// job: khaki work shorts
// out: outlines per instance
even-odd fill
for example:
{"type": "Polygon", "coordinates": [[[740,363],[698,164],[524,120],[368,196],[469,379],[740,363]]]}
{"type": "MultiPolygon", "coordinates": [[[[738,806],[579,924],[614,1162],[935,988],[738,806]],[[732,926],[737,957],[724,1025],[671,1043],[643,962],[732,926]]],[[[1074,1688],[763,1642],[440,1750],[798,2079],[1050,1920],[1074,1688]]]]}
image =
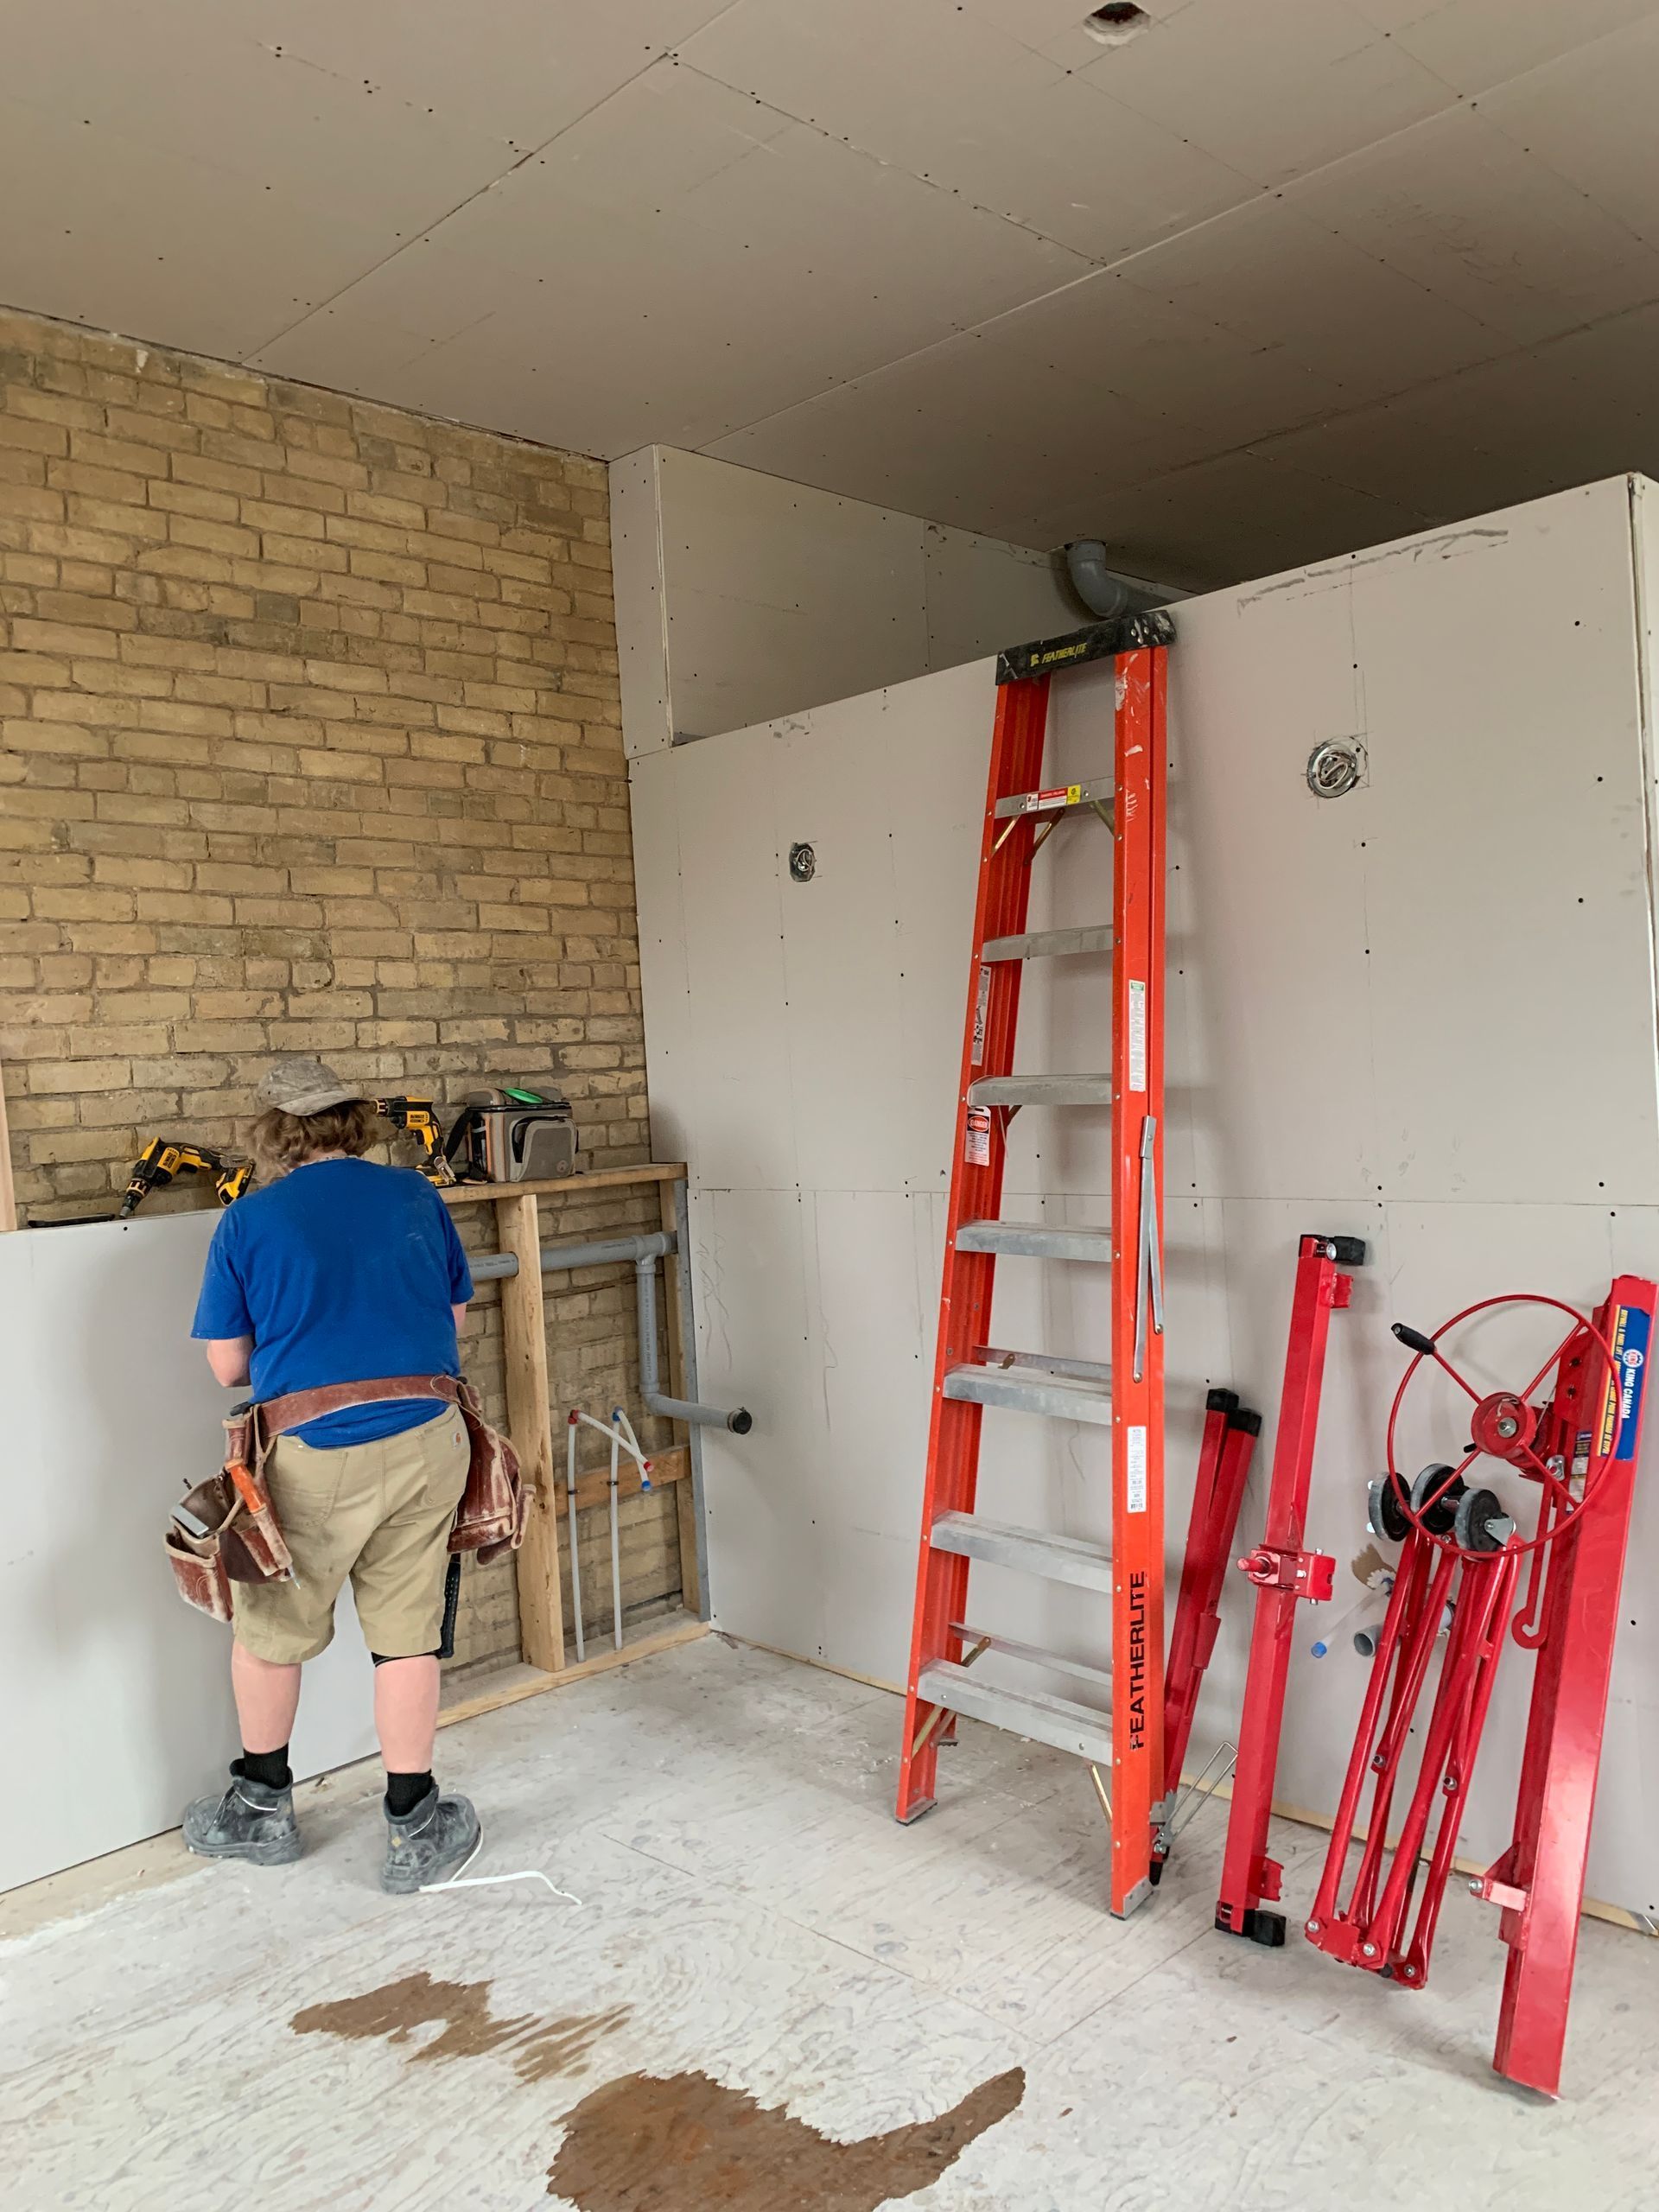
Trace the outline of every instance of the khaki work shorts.
{"type": "Polygon", "coordinates": [[[315,1448],[295,1436],[278,1438],[265,1465],[277,1521],[292,1554],[294,1580],[234,1586],[233,1630],[236,1641],[255,1656],[276,1663],[296,1663],[317,1656],[333,1640],[334,1601],[348,1574],[365,1644],[385,1659],[434,1653],[440,1643],[448,1535],[464,1491],[470,1452],[461,1414],[451,1408],[432,1421],[375,1441],[339,1449],[315,1448]]]}

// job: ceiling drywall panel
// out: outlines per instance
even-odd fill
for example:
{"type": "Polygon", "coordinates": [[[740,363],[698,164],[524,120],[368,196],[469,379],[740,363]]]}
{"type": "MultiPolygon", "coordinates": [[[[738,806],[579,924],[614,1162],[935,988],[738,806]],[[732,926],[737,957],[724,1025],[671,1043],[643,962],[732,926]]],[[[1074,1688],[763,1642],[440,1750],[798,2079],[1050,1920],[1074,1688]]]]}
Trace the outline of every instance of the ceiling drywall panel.
{"type": "Polygon", "coordinates": [[[774,0],[741,0],[687,47],[687,64],[976,203],[1097,258],[1114,258],[1235,204],[1249,191],[1247,181],[1166,122],[1148,120],[989,23],[963,15],[952,0],[844,0],[834,10],[782,7],[774,0]]]}
{"type": "Polygon", "coordinates": [[[431,331],[435,345],[385,366],[379,396],[404,404],[477,417],[479,393],[488,395],[487,420],[523,435],[610,453],[634,423],[645,441],[694,447],[1065,282],[1087,265],[1062,249],[688,70],[668,66],[643,76],[454,216],[438,236],[403,253],[259,357],[261,365],[365,389],[358,364],[387,363],[386,333],[431,331]]]}
{"type": "Polygon", "coordinates": [[[6,94],[79,130],[74,166],[99,166],[105,138],[186,160],[321,219],[344,216],[349,228],[377,234],[386,250],[443,215],[501,172],[504,145],[488,132],[371,91],[233,32],[224,10],[199,0],[169,0],[162,10],[111,9],[100,0],[52,0],[49,6],[6,9],[1,82],[6,94]]]}
{"type": "Polygon", "coordinates": [[[1646,19],[1651,14],[1650,0],[1571,0],[1571,4],[1552,4],[1552,0],[1352,0],[1353,9],[1462,94],[1474,95],[1646,19]]]}
{"type": "Polygon", "coordinates": [[[1172,579],[1212,582],[1331,550],[1383,499],[1392,529],[1441,512],[1459,481],[1485,506],[1564,480],[1565,457],[1590,448],[1600,470],[1652,463],[1649,400],[1626,373],[1626,319],[1659,301],[1659,200],[1647,121],[1659,96],[1659,0],[1147,0],[1145,24],[1110,47],[1090,35],[1084,0],[507,0],[468,11],[442,0],[0,1],[0,301],[613,458],[655,442],[716,452],[851,495],[1039,547],[1062,515],[1172,579]],[[1425,499],[1426,454],[1401,452],[1403,423],[1459,424],[1473,388],[1503,403],[1425,499]],[[1574,350],[1607,331],[1617,398],[1592,391],[1591,425],[1550,411],[1592,357],[1574,350]]]}
{"type": "Polygon", "coordinates": [[[1654,117],[1659,110],[1659,22],[1649,22],[1617,41],[1599,44],[1569,54],[1554,68],[1502,86],[1481,98],[1478,110],[1486,122],[1649,245],[1659,244],[1659,170],[1653,143],[1654,117]]]}
{"type": "MultiPolygon", "coordinates": [[[[1327,413],[1446,375],[1505,350],[1508,341],[1474,316],[1275,197],[1260,200],[1125,265],[1116,281],[1169,302],[1190,318],[1206,317],[1283,377],[1291,360],[1315,382],[1327,413]]],[[[1204,375],[1206,364],[1189,361],[1189,374],[1204,375]]]]}
{"type": "Polygon", "coordinates": [[[1659,296],[1659,256],[1539,159],[1533,158],[1471,106],[1465,105],[1287,188],[1287,200],[1295,210],[1517,344],[1532,344],[1659,296]]]}
{"type": "Polygon", "coordinates": [[[1357,8],[1336,0],[1193,0],[1151,35],[1102,52],[1084,73],[1085,81],[1207,150],[1260,187],[1274,187],[1433,115],[1456,100],[1448,85],[1395,40],[1378,36],[1357,8]]]}
{"type": "Polygon", "coordinates": [[[77,118],[0,98],[0,297],[64,319],[165,337],[173,344],[221,357],[243,358],[280,319],[291,319],[372,268],[387,245],[385,234],[343,213],[333,224],[321,225],[292,201],[175,151],[83,127],[77,118]],[[19,210],[47,211],[50,219],[19,220],[19,210]]]}
{"type": "Polygon", "coordinates": [[[570,0],[489,0],[483,9],[454,5],[454,0],[212,0],[213,13],[248,37],[350,85],[485,131],[520,151],[546,143],[722,10],[730,0],[620,0],[620,4],[570,4],[570,0]]]}
{"type": "Polygon", "coordinates": [[[1311,474],[1417,505],[1431,521],[1479,512],[1514,492],[1530,499],[1639,467],[1659,467],[1659,399],[1656,398],[1654,365],[1659,359],[1659,308],[1645,308],[1565,339],[1535,356],[1516,353],[1374,407],[1267,441],[1259,452],[1311,474]]]}

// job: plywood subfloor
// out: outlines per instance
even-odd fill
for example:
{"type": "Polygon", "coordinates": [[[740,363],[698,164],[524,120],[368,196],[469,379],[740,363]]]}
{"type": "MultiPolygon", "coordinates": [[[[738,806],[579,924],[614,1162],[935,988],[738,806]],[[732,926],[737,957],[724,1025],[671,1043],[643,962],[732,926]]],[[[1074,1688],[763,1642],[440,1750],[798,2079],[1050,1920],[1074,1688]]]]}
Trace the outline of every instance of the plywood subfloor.
{"type": "MultiPolygon", "coordinates": [[[[1152,1908],[1122,1926],[1104,1916],[1103,1829],[1082,1770],[1058,1756],[967,1726],[938,1811],[907,1832],[888,1815],[898,1707],[887,1694],[713,1637],[445,1732],[442,1766],[484,1808],[484,1872],[542,1867],[582,1904],[527,1884],[392,1902],[373,1887],[379,1825],[372,1767],[303,1791],[308,1858],[276,1873],[162,1861],[172,1845],[149,1847],[143,1888],[76,1910],[73,1885],[10,1900],[0,1963],[0,2107],[10,2210],[119,2205],[199,2212],[257,2200],[264,2212],[402,2212],[411,2202],[517,2212],[576,2204],[585,2212],[977,2208],[982,2212],[1110,2212],[1171,2200],[1188,2212],[1459,2212],[1649,2206],[1659,2144],[1651,1950],[1630,1935],[1586,1926],[1564,2102],[1551,2108],[1497,2086],[1487,2069],[1501,1961],[1491,1917],[1461,1894],[1451,1899],[1431,1988],[1411,1996],[1343,1973],[1299,1945],[1269,1955],[1211,1932],[1220,1811],[1204,1815],[1152,1908]]],[[[1308,1887],[1317,1836],[1290,1827],[1279,1836],[1292,1902],[1308,1887]]]]}

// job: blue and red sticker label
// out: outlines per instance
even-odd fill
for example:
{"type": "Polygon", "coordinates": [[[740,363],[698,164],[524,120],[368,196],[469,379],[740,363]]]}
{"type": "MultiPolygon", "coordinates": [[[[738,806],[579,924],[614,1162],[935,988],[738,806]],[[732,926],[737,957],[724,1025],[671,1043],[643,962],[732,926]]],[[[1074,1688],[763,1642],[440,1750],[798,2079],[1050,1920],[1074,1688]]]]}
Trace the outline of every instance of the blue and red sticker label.
{"type": "Polygon", "coordinates": [[[1616,1310],[1610,1338],[1615,1364],[1604,1405],[1599,1452],[1605,1455],[1611,1447],[1615,1461],[1629,1462],[1635,1453],[1650,1342],[1651,1318],[1645,1310],[1622,1306],[1616,1310]]]}

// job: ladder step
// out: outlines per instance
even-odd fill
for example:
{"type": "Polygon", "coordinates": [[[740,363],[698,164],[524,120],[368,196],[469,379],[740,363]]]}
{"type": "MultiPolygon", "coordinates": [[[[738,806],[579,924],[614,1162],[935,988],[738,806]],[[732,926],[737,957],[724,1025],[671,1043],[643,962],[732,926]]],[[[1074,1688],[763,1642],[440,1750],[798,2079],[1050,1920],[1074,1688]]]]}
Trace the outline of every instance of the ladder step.
{"type": "Polygon", "coordinates": [[[1109,1363],[1043,1353],[1032,1353],[986,1345],[975,1345],[970,1355],[970,1364],[1001,1370],[1015,1368],[1034,1370],[1043,1376],[1065,1376],[1078,1382],[1096,1383],[1109,1391],[1112,1371],[1109,1363]]]}
{"type": "Polygon", "coordinates": [[[981,1221],[962,1224],[957,1233],[956,1246],[958,1250],[1109,1264],[1111,1255],[1111,1230],[1104,1228],[1072,1227],[1001,1221],[981,1221]]]}
{"type": "Polygon", "coordinates": [[[1069,1106],[1109,1105],[1111,1099],[1111,1083],[1109,1074],[1078,1073],[1051,1073],[981,1079],[971,1084],[967,1093],[969,1104],[988,1106],[1069,1106]]]}
{"type": "Polygon", "coordinates": [[[1109,1710],[1113,1683],[1111,1670],[1059,1655],[960,1623],[952,1623],[951,1633],[961,1637],[969,1647],[976,1645],[1013,1659],[1073,1676],[1093,1685],[1102,1694],[1106,1709],[1109,1710]]]}
{"type": "Polygon", "coordinates": [[[1076,953],[1109,951],[1114,936],[1109,924],[1028,932],[988,939],[982,948],[981,959],[988,962],[1009,961],[1076,953]]]}
{"type": "Polygon", "coordinates": [[[949,1399],[1053,1418],[1106,1426],[1111,1422],[1110,1382],[1097,1372],[1084,1377],[1018,1367],[963,1365],[947,1370],[943,1386],[944,1395],[949,1399]]]}
{"type": "Polygon", "coordinates": [[[1112,1587],[1112,1559],[1108,1549],[1091,1541],[1031,1530],[969,1515],[953,1513],[939,1516],[933,1524],[929,1537],[932,1548],[988,1563],[1028,1572],[1047,1580],[1109,1593],[1112,1587]]]}
{"type": "Polygon", "coordinates": [[[996,818],[1005,819],[1030,814],[1052,817],[1104,807],[1110,813],[1116,796],[1114,783],[1109,778],[1080,784],[1009,795],[996,801],[994,810],[996,818]]]}
{"type": "Polygon", "coordinates": [[[1069,1700],[1038,1693],[1010,1691],[978,1678],[976,1670],[940,1661],[924,1668],[918,1680],[918,1696],[926,1702],[1082,1758],[1101,1766],[1109,1765],[1112,1755],[1110,1716],[1069,1700]]]}

